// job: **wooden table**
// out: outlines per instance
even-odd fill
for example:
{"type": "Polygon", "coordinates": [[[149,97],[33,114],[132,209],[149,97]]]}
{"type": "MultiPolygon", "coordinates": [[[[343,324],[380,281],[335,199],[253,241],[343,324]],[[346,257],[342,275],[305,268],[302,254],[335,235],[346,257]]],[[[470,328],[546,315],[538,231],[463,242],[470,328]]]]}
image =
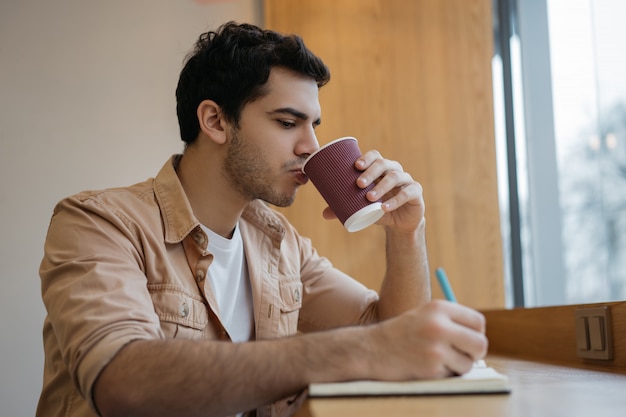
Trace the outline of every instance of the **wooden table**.
{"type": "Polygon", "coordinates": [[[568,367],[503,357],[487,357],[487,364],[500,372],[509,376],[512,387],[512,394],[405,397],[393,397],[314,399],[308,399],[294,416],[299,417],[349,417],[353,416],[370,417],[420,416],[431,417],[443,416],[518,417],[544,416],[549,417],[626,417],[626,375],[593,370],[568,367]]]}

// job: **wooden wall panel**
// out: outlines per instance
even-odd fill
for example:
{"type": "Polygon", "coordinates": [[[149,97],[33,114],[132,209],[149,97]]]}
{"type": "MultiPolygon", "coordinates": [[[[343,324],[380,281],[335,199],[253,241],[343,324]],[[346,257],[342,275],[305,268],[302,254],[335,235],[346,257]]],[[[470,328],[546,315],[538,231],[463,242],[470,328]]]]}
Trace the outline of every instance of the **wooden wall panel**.
{"type": "Polygon", "coordinates": [[[601,369],[626,373],[626,339],[622,336],[626,327],[626,302],[614,302],[591,304],[512,309],[508,310],[488,310],[484,311],[487,321],[487,335],[489,339],[489,353],[527,358],[532,360],[567,364],[568,366],[585,367],[597,367],[601,369]],[[612,338],[613,360],[599,360],[583,359],[577,356],[576,347],[576,335],[575,316],[577,308],[601,307],[606,306],[610,308],[612,338]]]}
{"type": "MultiPolygon", "coordinates": [[[[323,144],[337,137],[348,135],[358,137],[362,150],[377,149],[388,158],[397,160],[423,185],[427,208],[427,234],[431,271],[438,266],[445,267],[460,302],[478,308],[504,307],[502,252],[497,192],[491,74],[492,40],[491,0],[265,0],[266,27],[288,33],[299,33],[309,47],[325,60],[332,72],[331,82],[320,91],[323,124],[318,131],[318,140],[323,144]]],[[[301,189],[294,205],[283,211],[304,235],[311,237],[319,252],[331,259],[333,263],[368,285],[377,289],[384,271],[384,234],[379,226],[352,234],[344,231],[338,221],[324,221],[320,214],[325,205],[311,184],[301,189]]],[[[442,297],[437,287],[433,286],[434,297],[442,297]]]]}

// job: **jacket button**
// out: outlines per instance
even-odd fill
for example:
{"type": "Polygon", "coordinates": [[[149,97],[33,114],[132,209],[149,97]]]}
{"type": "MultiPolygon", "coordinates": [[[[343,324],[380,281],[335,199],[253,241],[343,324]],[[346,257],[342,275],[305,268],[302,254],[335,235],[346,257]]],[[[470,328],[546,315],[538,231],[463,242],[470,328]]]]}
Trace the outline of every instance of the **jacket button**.
{"type": "Polygon", "coordinates": [[[206,239],[203,233],[201,232],[196,232],[193,236],[194,241],[198,244],[201,245],[203,245],[206,241],[206,239]]]}
{"type": "Polygon", "coordinates": [[[195,274],[197,282],[198,281],[200,281],[204,279],[205,277],[205,271],[202,269],[198,269],[195,274]]]}
{"type": "Polygon", "coordinates": [[[184,303],[180,306],[179,311],[181,317],[186,317],[188,316],[190,311],[189,306],[185,303],[184,303]]]}

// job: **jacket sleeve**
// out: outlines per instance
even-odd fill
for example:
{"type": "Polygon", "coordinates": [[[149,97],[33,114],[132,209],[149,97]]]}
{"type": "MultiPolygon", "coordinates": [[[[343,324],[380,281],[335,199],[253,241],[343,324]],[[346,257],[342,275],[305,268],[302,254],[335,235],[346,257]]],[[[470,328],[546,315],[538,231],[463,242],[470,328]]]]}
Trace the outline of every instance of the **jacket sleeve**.
{"type": "Polygon", "coordinates": [[[94,382],[101,371],[120,349],[132,340],[162,338],[159,322],[146,286],[146,278],[142,270],[143,261],[139,243],[131,222],[112,209],[100,204],[95,196],[83,194],[66,199],[58,204],[52,217],[45,244],[45,252],[40,268],[42,296],[54,334],[58,350],[78,390],[87,401],[92,402],[92,390],[94,382]]]}
{"type": "Polygon", "coordinates": [[[285,244],[297,246],[300,258],[300,274],[303,285],[303,302],[299,317],[298,330],[305,332],[322,330],[354,325],[359,325],[371,323],[378,321],[376,306],[379,298],[377,293],[343,272],[334,267],[328,259],[319,255],[308,238],[300,236],[294,228],[285,220],[286,225],[285,244]]]}

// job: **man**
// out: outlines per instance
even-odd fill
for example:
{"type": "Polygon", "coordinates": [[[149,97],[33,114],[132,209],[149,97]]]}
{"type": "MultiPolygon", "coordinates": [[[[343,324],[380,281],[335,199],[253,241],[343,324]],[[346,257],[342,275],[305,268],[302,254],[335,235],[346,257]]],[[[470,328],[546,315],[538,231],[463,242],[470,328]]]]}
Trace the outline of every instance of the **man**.
{"type": "MultiPolygon", "coordinates": [[[[177,111],[185,152],[170,159],[154,179],[125,188],[80,193],[59,203],[51,221],[40,271],[43,297],[48,313],[44,326],[45,364],[44,385],[38,409],[38,416],[222,416],[248,412],[256,416],[286,415],[295,409],[308,383],[362,379],[399,380],[442,377],[466,372],[487,351],[483,316],[472,309],[442,301],[431,301],[425,241],[424,205],[420,185],[396,162],[383,159],[377,151],[366,152],[357,162],[360,188],[377,183],[367,196],[373,201],[382,197],[385,214],[378,223],[386,230],[386,273],[379,295],[331,266],[284,218],[266,205],[288,206],[307,179],[301,171],[304,159],[319,147],[314,130],[322,119],[317,90],[330,79],[326,66],[298,38],[231,22],[200,37],[181,74],[177,90],[177,111]]],[[[327,208],[323,215],[330,220],[335,215],[327,208]]]]}

